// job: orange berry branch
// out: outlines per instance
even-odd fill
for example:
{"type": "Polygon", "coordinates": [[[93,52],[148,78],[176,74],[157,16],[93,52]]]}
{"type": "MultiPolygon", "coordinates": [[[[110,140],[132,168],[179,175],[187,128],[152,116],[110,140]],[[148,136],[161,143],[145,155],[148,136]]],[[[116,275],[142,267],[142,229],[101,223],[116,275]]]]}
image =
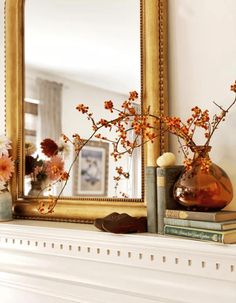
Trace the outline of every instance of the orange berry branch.
{"type": "MultiPolygon", "coordinates": [[[[214,103],[221,111],[219,115],[214,115],[211,119],[208,110],[203,110],[196,106],[191,109],[191,116],[184,123],[179,117],[163,116],[159,116],[152,113],[150,108],[143,108],[141,113],[137,112],[132,102],[137,101],[138,93],[135,91],[129,93],[129,98],[122,103],[121,109],[117,109],[114,105],[112,100],[104,101],[104,107],[113,114],[117,114],[114,119],[108,120],[101,117],[99,121],[95,121],[94,117],[88,106],[80,103],[76,108],[79,112],[87,116],[92,125],[92,133],[86,140],[82,139],[78,133],[74,134],[71,139],[63,134],[63,138],[65,143],[69,142],[73,145],[76,155],[69,168],[68,172],[63,174],[63,179],[65,182],[58,196],[52,198],[46,210],[45,205],[40,205],[39,210],[43,213],[51,213],[56,205],[66,185],[73,166],[77,159],[82,148],[94,137],[101,140],[109,142],[113,145],[113,150],[112,155],[115,161],[119,159],[125,154],[132,155],[134,149],[138,148],[149,142],[154,142],[159,135],[167,132],[177,136],[182,151],[184,156],[184,164],[187,169],[191,169],[194,159],[190,157],[190,152],[192,152],[197,145],[194,140],[197,129],[203,130],[206,141],[202,146],[208,147],[212,136],[221,122],[225,120],[225,116],[236,102],[236,97],[227,109],[225,109],[214,102],[214,103]],[[114,139],[114,132],[110,138],[101,134],[102,129],[115,130],[116,135],[114,139]],[[133,139],[130,139],[129,133],[134,134],[133,139]],[[161,130],[159,124],[163,125],[161,130]]],[[[129,172],[124,172],[122,167],[116,167],[117,176],[114,176],[114,180],[118,182],[122,178],[129,178],[129,172]]],[[[211,163],[209,159],[203,159],[201,165],[202,169],[207,171],[211,163]]],[[[231,90],[236,93],[236,82],[231,86],[231,90]]]]}

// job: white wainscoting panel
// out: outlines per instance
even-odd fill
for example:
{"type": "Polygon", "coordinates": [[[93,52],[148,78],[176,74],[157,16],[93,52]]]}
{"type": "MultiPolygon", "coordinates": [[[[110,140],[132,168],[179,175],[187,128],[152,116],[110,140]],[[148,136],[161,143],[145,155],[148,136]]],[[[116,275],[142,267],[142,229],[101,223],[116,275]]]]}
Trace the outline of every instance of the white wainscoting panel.
{"type": "Polygon", "coordinates": [[[236,245],[225,245],[160,236],[149,234],[117,235],[97,231],[92,225],[17,220],[0,224],[0,289],[1,303],[25,302],[36,303],[40,302],[49,303],[73,302],[106,303],[146,303],[167,302],[171,303],[190,302],[236,303],[236,245]]]}

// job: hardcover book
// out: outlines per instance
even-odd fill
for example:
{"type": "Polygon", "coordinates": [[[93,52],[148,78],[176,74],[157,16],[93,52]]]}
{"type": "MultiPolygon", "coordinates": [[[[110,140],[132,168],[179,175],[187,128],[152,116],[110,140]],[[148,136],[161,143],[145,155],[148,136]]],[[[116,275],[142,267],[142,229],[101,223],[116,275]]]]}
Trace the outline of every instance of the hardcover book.
{"type": "Polygon", "coordinates": [[[157,195],[156,186],[156,167],[148,166],[145,169],[145,189],[147,205],[147,214],[148,220],[147,222],[148,232],[153,233],[157,233],[157,200],[156,193],[157,195]]]}
{"type": "Polygon", "coordinates": [[[170,218],[180,219],[187,220],[185,219],[191,220],[208,221],[215,222],[219,222],[232,220],[236,220],[236,211],[227,211],[207,212],[202,212],[192,211],[178,210],[166,209],[165,212],[165,217],[170,218]]]}
{"type": "Polygon", "coordinates": [[[236,230],[224,231],[214,231],[202,229],[183,227],[165,225],[164,229],[164,233],[166,234],[173,235],[190,238],[195,239],[210,241],[222,243],[227,244],[231,244],[236,243],[236,230]]]}
{"type": "Polygon", "coordinates": [[[202,229],[217,230],[219,231],[236,229],[236,220],[229,221],[215,222],[204,221],[184,220],[180,219],[168,218],[165,217],[164,220],[164,224],[167,225],[177,226],[184,227],[200,228],[202,229]]]}
{"type": "Polygon", "coordinates": [[[183,166],[173,166],[169,167],[158,167],[157,170],[157,211],[158,229],[158,233],[163,235],[164,231],[164,222],[165,210],[168,209],[180,209],[181,205],[174,200],[173,193],[173,188],[175,183],[182,172],[183,170],[183,166]]]}

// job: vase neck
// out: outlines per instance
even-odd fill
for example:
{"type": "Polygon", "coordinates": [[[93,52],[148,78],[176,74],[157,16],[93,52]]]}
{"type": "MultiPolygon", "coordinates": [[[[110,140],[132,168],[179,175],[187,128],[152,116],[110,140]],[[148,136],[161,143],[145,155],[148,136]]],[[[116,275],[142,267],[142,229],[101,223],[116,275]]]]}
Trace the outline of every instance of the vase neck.
{"type": "Polygon", "coordinates": [[[31,181],[31,184],[32,188],[39,189],[41,189],[42,185],[42,182],[37,180],[38,181],[31,181]]]}
{"type": "Polygon", "coordinates": [[[192,150],[194,154],[194,160],[195,160],[203,158],[209,158],[209,153],[211,150],[211,146],[194,146],[192,149],[192,150]]]}
{"type": "Polygon", "coordinates": [[[2,193],[4,193],[9,192],[8,188],[5,188],[0,191],[2,193]]]}

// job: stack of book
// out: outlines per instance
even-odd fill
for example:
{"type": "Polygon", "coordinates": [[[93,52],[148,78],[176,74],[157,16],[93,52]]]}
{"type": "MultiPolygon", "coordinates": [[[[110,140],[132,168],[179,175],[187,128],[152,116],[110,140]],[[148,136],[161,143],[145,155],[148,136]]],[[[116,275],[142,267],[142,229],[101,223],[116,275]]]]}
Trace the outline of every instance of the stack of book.
{"type": "Polygon", "coordinates": [[[228,244],[236,243],[236,211],[226,211],[208,212],[186,211],[181,210],[165,209],[164,226],[164,234],[190,238],[191,239],[196,239],[216,242],[228,244]]]}

